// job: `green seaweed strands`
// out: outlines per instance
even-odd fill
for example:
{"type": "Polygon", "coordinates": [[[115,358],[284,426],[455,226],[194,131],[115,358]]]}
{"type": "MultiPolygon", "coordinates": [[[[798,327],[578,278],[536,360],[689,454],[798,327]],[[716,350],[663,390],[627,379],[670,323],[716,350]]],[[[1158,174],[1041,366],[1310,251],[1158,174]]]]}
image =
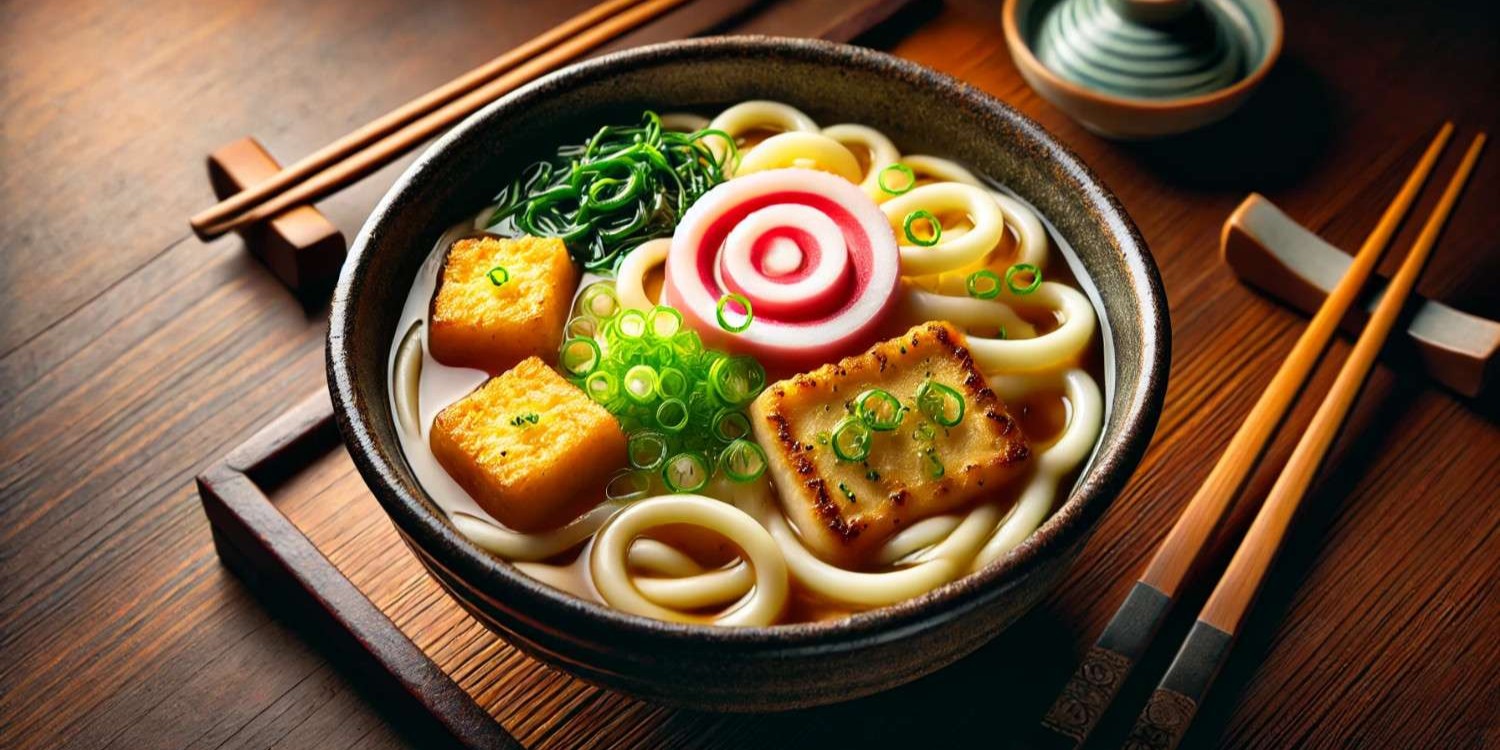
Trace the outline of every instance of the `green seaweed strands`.
{"type": "Polygon", "coordinates": [[[605,125],[585,143],[560,147],[554,159],[532,164],[495,196],[496,207],[487,224],[490,231],[509,236],[529,235],[562,238],[576,262],[591,271],[611,270],[620,258],[646,241],[671,235],[680,218],[699,197],[724,180],[725,166],[738,158],[733,138],[723,131],[706,129],[690,133],[667,130],[656,113],[646,110],[639,125],[605,125]],[[726,147],[722,161],[707,142],[718,138],[726,147]]]}

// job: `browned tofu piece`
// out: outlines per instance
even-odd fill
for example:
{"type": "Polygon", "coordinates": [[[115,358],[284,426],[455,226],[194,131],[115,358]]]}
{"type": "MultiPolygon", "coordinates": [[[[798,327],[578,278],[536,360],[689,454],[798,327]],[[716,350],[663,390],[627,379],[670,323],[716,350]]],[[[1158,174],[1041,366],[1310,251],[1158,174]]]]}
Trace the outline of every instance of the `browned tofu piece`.
{"type": "Polygon", "coordinates": [[[528,532],[558,528],[603,500],[602,490],[611,473],[625,464],[625,437],[615,417],[537,358],[531,357],[440,411],[431,429],[430,445],[436,459],[485,511],[511,529],[528,532]]]}
{"type": "Polygon", "coordinates": [[[923,518],[966,508],[1022,471],[1030,454],[1021,429],[975,367],[961,332],[946,322],[931,322],[914,327],[900,337],[876,344],[869,351],[771,385],[750,407],[755,436],[768,455],[768,466],[787,516],[794,522],[810,549],[829,562],[852,568],[864,567],[872,551],[896,531],[923,518]],[[852,412],[858,396],[872,387],[886,390],[909,408],[892,431],[872,431],[868,456],[863,461],[841,461],[828,442],[837,424],[852,412]],[[964,396],[966,405],[963,419],[951,428],[941,427],[915,407],[916,391],[928,380],[953,388],[964,396]]]}
{"type": "Polygon", "coordinates": [[[561,239],[528,237],[515,239],[485,237],[457,240],[447,251],[430,309],[429,350],[436,360],[450,366],[473,367],[496,375],[531,355],[550,360],[557,354],[579,275],[561,239]],[[495,280],[509,278],[497,285],[489,274],[498,267],[495,280]]]}

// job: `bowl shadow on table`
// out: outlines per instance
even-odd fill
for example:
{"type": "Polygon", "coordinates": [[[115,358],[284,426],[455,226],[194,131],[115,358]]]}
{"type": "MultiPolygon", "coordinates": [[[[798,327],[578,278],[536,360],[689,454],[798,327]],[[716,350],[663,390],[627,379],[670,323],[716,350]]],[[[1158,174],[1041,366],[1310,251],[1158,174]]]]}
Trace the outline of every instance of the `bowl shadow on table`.
{"type": "Polygon", "coordinates": [[[798,748],[803,747],[918,748],[967,747],[986,737],[984,745],[999,747],[1009,728],[1028,728],[1036,723],[1071,672],[1077,635],[1072,626],[1044,602],[979,651],[938,672],[899,688],[849,702],[791,712],[728,717],[735,726],[729,733],[749,735],[748,747],[798,748]]]}
{"type": "Polygon", "coordinates": [[[1202,189],[1271,190],[1293,184],[1312,171],[1325,152],[1339,118],[1335,102],[1325,82],[1305,64],[1293,57],[1283,57],[1244,106],[1225,120],[1196,131],[1158,140],[1120,143],[1119,148],[1143,168],[1167,182],[1184,187],[1202,189]]]}

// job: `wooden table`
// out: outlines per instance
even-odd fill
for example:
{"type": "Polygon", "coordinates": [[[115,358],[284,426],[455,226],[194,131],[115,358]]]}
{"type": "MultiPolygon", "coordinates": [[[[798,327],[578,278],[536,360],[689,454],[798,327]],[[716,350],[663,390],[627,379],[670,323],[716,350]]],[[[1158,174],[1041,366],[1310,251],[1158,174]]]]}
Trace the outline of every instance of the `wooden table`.
{"type": "MultiPolygon", "coordinates": [[[[232,238],[204,245],[187,233],[186,216],[210,202],[201,157],[220,144],[252,132],[283,158],[298,156],[573,12],[587,0],[515,3],[450,2],[77,2],[13,3],[0,12],[5,118],[0,134],[0,573],[0,747],[387,747],[409,740],[294,631],[274,619],[216,559],[190,477],[323,381],[324,310],[305,310],[232,238]]],[[[1171,301],[1175,348],[1167,405],[1153,448],[1060,590],[1031,616],[973,658],[906,689],[824,710],[754,717],[678,713],[601,692],[526,661],[458,614],[410,560],[341,452],[322,460],[283,488],[282,508],[361,586],[527,744],[548,747],[635,745],[749,747],[855,738],[865,747],[943,747],[981,731],[1034,722],[1303,327],[1303,319],[1239,286],[1216,257],[1219,223],[1249,190],[1259,190],[1339,246],[1356,246],[1443,117],[1473,129],[1500,130],[1500,25],[1488,2],[1373,3],[1352,1],[1291,4],[1286,55],[1251,107],[1224,126],[1177,142],[1119,146],[1088,135],[1024,86],[1001,43],[996,2],[950,5],[896,44],[895,53],[961,77],[1030,114],[1080,152],[1122,199],[1155,251],[1171,301]],[[504,683],[485,677],[508,664],[504,683]]],[[[1413,376],[1379,372],[1190,741],[1193,745],[1458,747],[1500,738],[1500,435],[1491,405],[1464,403],[1413,376]]],[[[1492,318],[1500,314],[1500,161],[1492,153],[1476,176],[1421,286],[1422,292],[1492,318]]],[[[320,206],[351,236],[403,165],[394,165],[320,206]]],[[[1137,705],[1172,648],[1168,642],[1125,696],[1137,705]]],[[[1270,458],[1282,459],[1312,410],[1299,408],[1270,458]]],[[[1117,742],[1134,710],[1123,710],[1104,727],[1101,746],[1117,742]]],[[[1203,592],[1186,602],[1164,642],[1180,634],[1203,592]]],[[[1312,388],[1332,381],[1326,366],[1312,388]]]]}

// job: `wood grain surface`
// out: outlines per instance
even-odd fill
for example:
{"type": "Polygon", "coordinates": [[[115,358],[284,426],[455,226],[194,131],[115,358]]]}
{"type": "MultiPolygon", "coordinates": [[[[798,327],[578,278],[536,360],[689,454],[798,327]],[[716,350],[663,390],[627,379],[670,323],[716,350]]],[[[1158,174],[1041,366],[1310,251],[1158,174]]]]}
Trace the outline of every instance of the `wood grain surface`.
{"type": "MultiPolygon", "coordinates": [[[[0,289],[0,747],[402,747],[410,740],[307,642],[273,618],[217,560],[190,478],[322,382],[324,310],[304,308],[230,237],[206,245],[190,237],[185,218],[212,201],[201,161],[213,148],[252,132],[282,160],[301,155],[577,11],[586,2],[189,2],[66,0],[0,6],[0,289]]],[[[1357,246],[1441,120],[1454,119],[1462,143],[1477,129],[1500,130],[1500,21],[1489,3],[1328,2],[1287,4],[1287,53],[1248,108],[1221,126],[1176,141],[1121,146],[1091,137],[1024,86],[1001,43],[997,3],[955,2],[893,44],[896,53],[960,77],[1029,113],[1075,148],[1119,195],[1149,241],[1167,283],[1176,345],[1166,407],[1153,448],[1055,596],[976,656],[902,690],[830,708],[767,716],[716,716],[645,705],[583,685],[524,658],[465,617],[416,567],[341,452],[328,455],[281,487],[280,505],[358,585],[486,706],[509,706],[501,722],[536,747],[966,746],[981,734],[1034,723],[1117,604],[1306,321],[1240,286],[1218,259],[1218,226],[1249,190],[1258,190],[1339,247],[1357,246]]],[[[1187,742],[1191,747],[1471,747],[1500,740],[1500,434],[1493,404],[1463,403],[1414,374],[1380,367],[1187,742]]],[[[1500,161],[1482,162],[1419,287],[1424,295],[1488,317],[1500,317],[1500,161]]],[[[1099,748],[1117,745],[1206,593],[1199,581],[1095,738],[1099,748]]],[[[347,234],[355,232],[404,160],[318,206],[347,234]]],[[[1301,405],[1269,457],[1282,462],[1312,409],[1301,405]]],[[[1393,269],[1416,232],[1408,225],[1383,269],[1393,269]]],[[[752,28],[764,14],[807,12],[782,3],[744,22],[752,28]]],[[[1275,473],[1260,471],[1250,492],[1264,494],[1275,473]]],[[[1324,365],[1311,387],[1321,393],[1336,367],[1324,365]]]]}

